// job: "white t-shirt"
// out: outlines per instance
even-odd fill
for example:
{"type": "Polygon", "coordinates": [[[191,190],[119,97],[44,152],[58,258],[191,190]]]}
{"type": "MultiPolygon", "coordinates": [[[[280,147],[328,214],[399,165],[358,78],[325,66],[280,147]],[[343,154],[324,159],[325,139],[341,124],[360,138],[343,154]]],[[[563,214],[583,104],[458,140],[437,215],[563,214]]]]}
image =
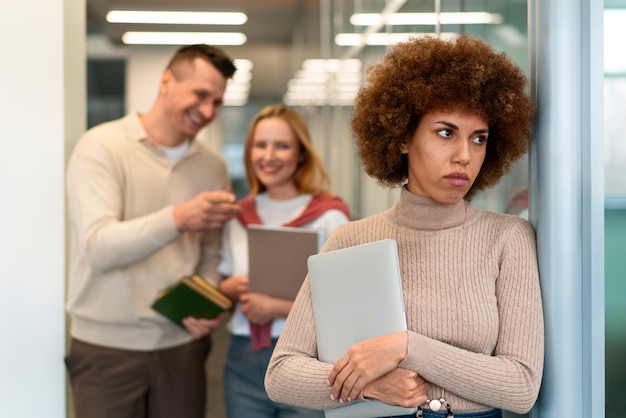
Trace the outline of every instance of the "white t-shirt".
{"type": "MultiPolygon", "coordinates": [[[[248,240],[246,230],[236,218],[228,222],[224,228],[222,252],[222,260],[218,269],[221,274],[227,277],[248,274],[248,240]]],[[[263,223],[270,226],[279,226],[289,222],[301,214],[312,199],[312,194],[303,194],[289,200],[273,200],[264,192],[255,197],[256,210],[263,223]]],[[[313,221],[303,225],[303,228],[323,229],[327,238],[337,226],[350,221],[341,210],[331,209],[313,221]]],[[[241,310],[241,305],[237,304],[232,318],[228,326],[232,334],[242,336],[250,336],[249,322],[241,310]]],[[[284,327],[285,318],[278,318],[273,321],[271,334],[273,338],[277,338],[284,327]]]]}
{"type": "Polygon", "coordinates": [[[160,149],[162,149],[171,163],[174,163],[180,159],[186,152],[189,147],[190,142],[187,140],[177,146],[171,147],[159,146],[160,149]]]}

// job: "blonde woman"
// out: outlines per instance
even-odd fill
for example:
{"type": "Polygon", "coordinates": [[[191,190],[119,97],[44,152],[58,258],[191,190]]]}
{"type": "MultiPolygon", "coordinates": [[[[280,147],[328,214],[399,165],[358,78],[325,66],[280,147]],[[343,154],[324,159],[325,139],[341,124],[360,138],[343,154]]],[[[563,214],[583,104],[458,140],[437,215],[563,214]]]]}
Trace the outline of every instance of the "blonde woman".
{"type": "Polygon", "coordinates": [[[251,121],[245,146],[244,161],[251,194],[240,201],[242,212],[225,226],[223,258],[220,270],[225,277],[220,287],[237,304],[229,327],[231,334],[225,370],[225,390],[227,413],[229,418],[310,417],[322,417],[320,411],[308,410],[273,402],[267,396],[263,383],[268,362],[293,301],[275,298],[268,295],[248,292],[248,262],[246,225],[253,224],[323,229],[327,235],[338,226],[348,221],[350,216],[346,204],[339,198],[328,193],[328,177],[320,160],[313,148],[305,122],[295,110],[281,105],[263,108],[251,121]]]}

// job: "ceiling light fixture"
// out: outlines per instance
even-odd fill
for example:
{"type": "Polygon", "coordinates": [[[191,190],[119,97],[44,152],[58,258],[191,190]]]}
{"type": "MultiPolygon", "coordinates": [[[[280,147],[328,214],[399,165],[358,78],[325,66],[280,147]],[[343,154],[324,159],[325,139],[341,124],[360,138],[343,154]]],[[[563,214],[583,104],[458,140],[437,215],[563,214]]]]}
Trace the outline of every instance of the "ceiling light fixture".
{"type": "Polygon", "coordinates": [[[106,20],[111,23],[161,24],[178,24],[221,25],[241,25],[247,22],[248,19],[246,13],[234,12],[195,12],[173,11],[144,11],[122,10],[110,10],[106,16],[106,20]]]}
{"type": "MultiPolygon", "coordinates": [[[[357,56],[362,49],[366,46],[367,35],[379,32],[384,26],[382,23],[367,26],[364,32],[365,37],[362,38],[362,42],[357,45],[352,46],[342,55],[342,59],[351,59],[357,56]]],[[[386,5],[381,14],[381,22],[387,21],[388,16],[395,13],[405,4],[407,0],[388,0],[386,5]]]]}
{"type": "Polygon", "coordinates": [[[391,25],[436,25],[437,23],[444,24],[500,24],[504,21],[502,15],[484,12],[444,12],[440,13],[392,13],[388,15],[385,22],[381,13],[359,13],[353,14],[350,18],[350,23],[356,26],[368,26],[384,24],[391,25]]]}
{"type": "Polygon", "coordinates": [[[242,106],[247,104],[251,85],[253,64],[251,60],[245,59],[235,59],[234,63],[237,69],[232,79],[231,77],[228,81],[224,97],[224,106],[242,106]]]}
{"type": "Polygon", "coordinates": [[[318,106],[327,105],[340,105],[347,106],[352,105],[357,92],[360,86],[362,65],[360,59],[311,59],[303,61],[302,70],[296,72],[295,77],[288,82],[288,89],[282,100],[288,105],[299,106],[314,105],[318,106]]]}
{"type": "Polygon", "coordinates": [[[221,45],[243,45],[247,40],[246,34],[236,32],[150,32],[130,31],[124,33],[121,38],[123,43],[128,44],[163,45],[185,45],[198,44],[221,45]]]}
{"type": "Polygon", "coordinates": [[[626,10],[622,9],[606,9],[604,12],[604,69],[605,73],[619,75],[621,78],[626,72],[626,57],[623,53],[623,40],[626,33],[626,28],[624,24],[626,20],[626,10]]]}
{"type": "MultiPolygon", "coordinates": [[[[392,45],[415,38],[427,36],[437,36],[432,33],[373,33],[365,35],[366,34],[352,33],[338,33],[335,38],[335,43],[339,46],[357,46],[363,44],[373,46],[385,46],[392,45]]],[[[445,39],[451,39],[459,35],[451,32],[449,33],[441,33],[438,38],[445,39]]]]}

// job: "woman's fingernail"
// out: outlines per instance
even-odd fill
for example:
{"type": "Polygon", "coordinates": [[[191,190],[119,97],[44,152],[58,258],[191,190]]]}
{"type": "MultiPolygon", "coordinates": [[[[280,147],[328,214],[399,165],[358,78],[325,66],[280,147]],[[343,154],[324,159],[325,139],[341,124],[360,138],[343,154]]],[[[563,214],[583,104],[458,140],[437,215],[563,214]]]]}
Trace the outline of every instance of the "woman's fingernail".
{"type": "Polygon", "coordinates": [[[353,401],[352,400],[351,397],[348,397],[347,400],[349,402],[353,401]]]}
{"type": "Polygon", "coordinates": [[[330,398],[331,400],[335,400],[335,396],[331,393],[330,398]]]}
{"type": "Polygon", "coordinates": [[[329,387],[331,384],[329,380],[326,380],[326,383],[329,387]]]}

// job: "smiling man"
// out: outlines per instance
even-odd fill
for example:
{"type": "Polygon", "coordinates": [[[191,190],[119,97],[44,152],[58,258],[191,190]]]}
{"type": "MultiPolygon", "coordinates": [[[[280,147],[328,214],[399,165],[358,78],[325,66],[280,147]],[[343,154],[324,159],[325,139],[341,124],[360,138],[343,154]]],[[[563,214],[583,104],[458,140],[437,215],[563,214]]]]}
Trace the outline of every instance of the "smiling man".
{"type": "Polygon", "coordinates": [[[220,49],[205,45],[192,45],[178,50],[162,75],[157,100],[146,114],[132,113],[121,119],[93,127],[80,139],[69,162],[67,179],[71,232],[71,262],[67,306],[71,319],[71,345],[66,361],[72,387],[76,418],[122,417],[161,418],[169,417],[204,418],[206,386],[204,364],[211,348],[210,334],[220,325],[220,319],[185,318],[184,330],[149,308],[158,292],[183,276],[195,273],[214,282],[219,282],[218,267],[222,225],[239,211],[223,159],[194,139],[199,130],[215,118],[221,105],[228,79],[236,72],[233,61],[220,49]]]}

